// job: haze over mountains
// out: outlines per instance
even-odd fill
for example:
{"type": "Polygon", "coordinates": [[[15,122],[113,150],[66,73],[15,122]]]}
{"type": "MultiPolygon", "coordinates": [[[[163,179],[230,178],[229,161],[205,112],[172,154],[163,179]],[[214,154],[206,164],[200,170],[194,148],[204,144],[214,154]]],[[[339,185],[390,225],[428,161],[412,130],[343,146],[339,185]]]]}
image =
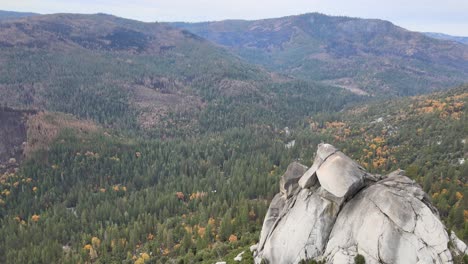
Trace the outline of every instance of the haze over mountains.
{"type": "Polygon", "coordinates": [[[441,33],[427,32],[423,34],[425,34],[430,37],[438,39],[455,41],[463,44],[467,44],[468,46],[468,37],[458,36],[453,36],[441,33]]]}
{"type": "Polygon", "coordinates": [[[2,20],[15,19],[23,17],[27,17],[39,15],[40,14],[28,12],[22,12],[6,11],[0,10],[0,21],[2,20]]]}

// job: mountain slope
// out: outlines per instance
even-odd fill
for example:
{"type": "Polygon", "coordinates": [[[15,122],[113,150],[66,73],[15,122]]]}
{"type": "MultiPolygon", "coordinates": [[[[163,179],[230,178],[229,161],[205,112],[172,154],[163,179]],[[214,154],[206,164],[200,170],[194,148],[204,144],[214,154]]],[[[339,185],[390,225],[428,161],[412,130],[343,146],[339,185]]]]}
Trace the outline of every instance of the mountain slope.
{"type": "Polygon", "coordinates": [[[0,175],[7,171],[13,171],[19,164],[22,159],[26,141],[27,141],[27,127],[26,123],[29,116],[35,114],[35,111],[16,111],[12,109],[0,107],[0,134],[2,137],[0,140],[0,175]]]}
{"type": "Polygon", "coordinates": [[[447,40],[454,41],[464,44],[468,44],[468,37],[458,36],[454,36],[441,33],[425,32],[424,34],[430,37],[443,40],[447,40]]]}
{"type": "Polygon", "coordinates": [[[0,10],[0,21],[3,20],[13,19],[25,17],[36,16],[40,14],[28,12],[20,12],[8,11],[0,10]]]}
{"type": "Polygon", "coordinates": [[[289,120],[284,109],[297,109],[306,113],[328,109],[339,109],[351,94],[326,85],[302,82],[272,74],[261,68],[250,64],[194,34],[164,24],[139,22],[102,14],[90,15],[56,14],[7,21],[0,23],[1,64],[8,66],[0,68],[0,103],[19,108],[35,108],[70,113],[82,118],[93,119],[107,126],[152,129],[156,128],[183,134],[201,130],[218,130],[224,127],[275,119],[289,120]],[[295,100],[301,107],[293,107],[285,98],[295,100]],[[321,99],[311,95],[325,95],[321,99]]]}
{"type": "Polygon", "coordinates": [[[18,110],[0,107],[0,134],[2,137],[0,140],[0,175],[4,174],[17,172],[23,160],[28,160],[33,154],[39,150],[47,150],[55,140],[62,132],[67,130],[81,136],[98,131],[98,126],[89,121],[79,120],[72,116],[61,113],[38,112],[33,110],[18,110]]]}
{"type": "Polygon", "coordinates": [[[427,92],[438,88],[449,87],[468,80],[468,47],[458,43],[436,40],[422,34],[408,31],[385,21],[344,17],[332,17],[314,13],[297,16],[252,21],[230,20],[216,22],[194,23],[172,23],[172,25],[185,29],[230,49],[249,61],[259,64],[271,69],[309,80],[319,80],[357,91],[361,90],[372,94],[411,95],[427,92]]]}

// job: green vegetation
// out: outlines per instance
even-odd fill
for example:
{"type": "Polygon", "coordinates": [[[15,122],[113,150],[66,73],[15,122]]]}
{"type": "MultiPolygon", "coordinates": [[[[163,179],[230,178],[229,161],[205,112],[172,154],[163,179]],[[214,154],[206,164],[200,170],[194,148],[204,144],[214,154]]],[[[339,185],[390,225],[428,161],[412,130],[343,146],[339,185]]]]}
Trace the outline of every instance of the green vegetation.
{"type": "Polygon", "coordinates": [[[457,53],[463,54],[468,48],[463,44],[453,45],[427,37],[419,33],[406,31],[386,21],[361,19],[346,17],[333,17],[315,13],[253,21],[227,21],[196,23],[171,23],[171,25],[188,30],[229,49],[251,63],[261,65],[270,70],[287,74],[304,80],[325,81],[350,88],[359,88],[369,93],[381,97],[416,95],[422,93],[427,93],[443,87],[451,87],[467,81],[468,64],[457,53]]]}
{"type": "Polygon", "coordinates": [[[37,260],[59,262],[75,262],[97,258],[104,263],[125,259],[129,260],[146,252],[163,264],[168,257],[183,256],[209,261],[238,247],[252,244],[257,238],[267,207],[267,201],[276,191],[277,179],[289,162],[282,143],[272,139],[276,136],[265,129],[251,130],[234,129],[223,134],[194,140],[152,141],[125,143],[116,138],[94,135],[87,139],[76,141],[73,135],[64,133],[47,153],[41,153],[25,164],[18,174],[8,176],[1,189],[5,204],[1,209],[2,223],[0,246],[3,263],[31,263],[37,260]],[[93,236],[101,241],[99,245],[92,245],[93,236]],[[271,169],[276,168],[272,176],[264,177],[271,169]],[[61,248],[71,246],[66,255],[61,248]]]}
{"type": "Polygon", "coordinates": [[[363,264],[367,263],[365,261],[365,259],[362,255],[358,254],[359,255],[356,255],[355,259],[354,257],[355,264],[363,264]]]}
{"type": "MultiPolygon", "coordinates": [[[[94,120],[105,127],[122,130],[129,134],[149,135],[153,137],[166,137],[190,136],[207,132],[220,132],[227,128],[244,127],[251,125],[292,126],[307,116],[319,112],[340,111],[344,105],[366,99],[341,89],[323,84],[277,77],[273,78],[264,70],[246,63],[224,50],[183,31],[175,33],[168,30],[159,33],[161,39],[168,38],[173,45],[158,53],[132,53],[127,51],[89,48],[85,49],[75,46],[84,44],[72,36],[65,36],[76,44],[59,49],[54,46],[62,44],[51,41],[42,50],[19,46],[1,48],[0,55],[4,66],[0,70],[0,104],[16,108],[28,109],[32,108],[69,113],[83,119],[94,120]]],[[[52,16],[40,18],[57,27],[68,27],[87,17],[94,24],[101,20],[119,24],[128,22],[97,16],[69,17],[70,21],[64,22],[52,16]]],[[[139,32],[140,27],[148,27],[153,30],[164,26],[129,22],[132,30],[139,32]]],[[[55,35],[59,34],[38,22],[38,32],[55,35]]],[[[112,35],[119,28],[109,27],[102,30],[112,35]]],[[[76,32],[80,37],[93,32],[76,32]]],[[[31,46],[41,41],[33,38],[31,46]]],[[[98,42],[100,38],[92,40],[98,42]]]]}
{"type": "MultiPolygon", "coordinates": [[[[0,176],[0,263],[181,263],[226,261],[230,263],[237,254],[246,250],[244,264],[252,261],[247,248],[256,242],[269,202],[277,192],[279,178],[294,159],[310,167],[317,143],[330,142],[374,173],[386,173],[398,168],[406,169],[409,176],[422,185],[440,212],[445,224],[463,240],[468,241],[468,201],[466,152],[468,86],[442,93],[393,101],[381,101],[358,105],[367,99],[330,86],[273,75],[242,60],[188,32],[169,29],[160,24],[146,24],[105,16],[56,15],[27,20],[37,26],[38,35],[51,37],[41,40],[21,33],[24,43],[13,48],[4,43],[0,53],[0,104],[23,109],[35,108],[49,110],[29,123],[27,140],[35,143],[27,158],[17,170],[4,168],[7,172],[0,176]],[[284,147],[294,139],[295,146],[284,147]],[[83,38],[94,33],[96,38],[83,38]]],[[[415,82],[414,77],[388,70],[382,73],[382,79],[392,78],[403,95],[424,91],[431,82],[417,81],[422,87],[404,90],[415,82]]],[[[334,64],[330,64],[310,78],[314,80],[343,77],[334,64]]],[[[318,61],[311,60],[300,67],[323,67],[318,61]]],[[[327,38],[327,30],[314,27],[321,40],[327,38]]],[[[349,73],[365,80],[351,63],[349,73]]],[[[306,57],[297,50],[289,52],[295,56],[306,57]]],[[[308,43],[309,39],[300,39],[300,43],[308,43]]]]}
{"type": "Polygon", "coordinates": [[[323,141],[332,143],[357,160],[370,171],[384,173],[399,168],[407,169],[407,174],[421,184],[431,196],[446,224],[466,241],[468,232],[466,176],[467,164],[457,163],[466,151],[466,145],[461,142],[467,134],[467,118],[464,111],[468,96],[465,86],[448,93],[356,107],[339,114],[320,114],[309,117],[303,124],[291,128],[293,134],[267,126],[247,126],[183,139],[159,140],[106,135],[96,132],[78,136],[71,130],[64,130],[47,151],[41,151],[21,166],[20,172],[3,177],[0,189],[1,197],[0,261],[4,263],[34,263],[38,261],[70,263],[93,261],[98,263],[133,262],[148,258],[149,263],[166,263],[170,258],[187,263],[191,260],[208,263],[233,257],[257,241],[262,222],[270,199],[277,191],[278,179],[291,161],[298,160],[307,165],[311,164],[316,145],[323,141]],[[295,147],[287,149],[284,145],[295,138],[295,147]]]}

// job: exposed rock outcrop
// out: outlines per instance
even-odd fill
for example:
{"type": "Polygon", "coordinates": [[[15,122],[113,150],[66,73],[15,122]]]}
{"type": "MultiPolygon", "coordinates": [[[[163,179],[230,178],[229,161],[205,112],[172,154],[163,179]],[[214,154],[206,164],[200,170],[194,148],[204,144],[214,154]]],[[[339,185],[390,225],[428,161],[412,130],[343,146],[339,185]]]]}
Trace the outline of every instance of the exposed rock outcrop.
{"type": "Polygon", "coordinates": [[[292,163],[282,177],[280,185],[280,192],[273,199],[264,221],[259,242],[254,251],[256,263],[262,262],[288,264],[310,259],[321,260],[327,263],[339,264],[354,263],[354,259],[357,254],[363,255],[367,264],[389,263],[393,264],[453,263],[453,257],[468,253],[467,246],[453,234],[448,234],[435,209],[430,203],[428,197],[414,181],[405,176],[403,171],[399,170],[383,176],[369,174],[355,162],[334,147],[328,144],[320,144],[313,164],[310,169],[296,162],[292,163]]]}

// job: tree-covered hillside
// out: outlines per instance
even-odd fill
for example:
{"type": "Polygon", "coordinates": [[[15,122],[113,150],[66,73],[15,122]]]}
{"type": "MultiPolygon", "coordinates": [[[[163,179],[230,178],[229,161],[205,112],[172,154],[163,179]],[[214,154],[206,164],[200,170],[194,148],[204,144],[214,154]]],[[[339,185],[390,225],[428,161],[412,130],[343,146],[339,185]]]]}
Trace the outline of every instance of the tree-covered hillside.
{"type": "MultiPolygon", "coordinates": [[[[235,255],[257,241],[262,222],[269,201],[276,192],[279,178],[290,162],[297,160],[310,166],[317,143],[328,142],[340,147],[342,151],[356,159],[367,169],[375,173],[385,173],[398,168],[406,169],[408,175],[421,184],[431,197],[448,227],[456,231],[460,238],[468,240],[468,205],[466,152],[467,118],[465,113],[468,91],[466,85],[444,93],[357,106],[340,113],[311,115],[293,128],[281,129],[266,125],[251,125],[182,139],[160,140],[123,136],[110,129],[83,130],[71,125],[64,127],[47,150],[38,151],[17,171],[2,176],[0,190],[1,195],[0,262],[5,263],[78,263],[166,263],[172,260],[182,263],[212,263],[219,260],[232,261],[235,255]]],[[[50,112],[45,120],[53,121],[56,114],[50,112]]]]}
{"type": "MultiPolygon", "coordinates": [[[[243,58],[190,32],[159,23],[144,23],[101,14],[95,15],[56,14],[0,21],[0,128],[5,134],[0,143],[0,263],[212,263],[223,260],[231,262],[235,256],[256,242],[269,202],[277,191],[279,178],[293,160],[311,166],[317,143],[328,142],[338,147],[372,173],[387,173],[396,168],[406,169],[408,175],[421,184],[439,210],[442,220],[461,238],[468,242],[467,125],[468,86],[463,86],[439,93],[395,100],[385,100],[365,95],[377,88],[388,96],[418,94],[466,80],[466,50],[448,42],[437,42],[418,35],[415,48],[404,41],[414,35],[381,21],[371,21],[371,29],[387,29],[371,38],[359,27],[361,20],[311,15],[282,19],[272,30],[270,20],[261,22],[242,38],[258,40],[248,54],[267,63],[268,70],[248,62],[243,58]],[[398,33],[394,43],[398,49],[388,57],[380,38],[385,32],[398,33]],[[332,62],[313,64],[325,57],[310,57],[310,48],[327,48],[333,58],[332,62]],[[297,42],[288,43],[290,30],[298,22],[309,35],[298,34],[297,42]],[[340,41],[329,43],[333,29],[341,29],[340,41]],[[369,84],[365,90],[345,78],[356,75],[360,83],[369,84]],[[297,70],[279,68],[284,59],[297,70]],[[278,43],[269,39],[271,33],[282,35],[278,43]],[[318,32],[324,42],[316,42],[311,36],[318,32]],[[342,21],[328,29],[329,19],[342,21]],[[310,28],[311,18],[315,24],[324,26],[310,28]],[[266,35],[256,39],[258,29],[266,35]],[[268,57],[270,51],[274,53],[280,57],[268,57]],[[427,47],[433,54],[424,53],[427,47]]],[[[243,263],[252,263],[249,254],[245,252],[243,263]]],[[[243,28],[247,22],[225,23],[243,28]]]]}
{"type": "Polygon", "coordinates": [[[327,16],[322,14],[312,13],[295,16],[250,21],[238,20],[231,20],[196,23],[170,23],[228,48],[246,60],[263,66],[269,69],[307,80],[321,81],[328,84],[333,84],[358,93],[366,93],[378,96],[406,96],[429,92],[438,89],[451,87],[467,81],[468,65],[468,46],[454,42],[437,40],[416,32],[412,32],[382,20],[327,16]]]}
{"type": "Polygon", "coordinates": [[[447,40],[453,41],[468,45],[468,37],[460,36],[454,36],[441,33],[427,32],[424,33],[424,34],[430,37],[438,39],[447,40]]]}
{"type": "Polygon", "coordinates": [[[22,12],[8,11],[0,10],[0,20],[4,20],[15,19],[24,17],[35,16],[40,14],[28,12],[22,12]]]}
{"type": "Polygon", "coordinates": [[[57,14],[0,22],[0,63],[0,104],[18,108],[31,108],[70,113],[81,118],[93,120],[105,126],[135,131],[140,129],[152,131],[159,136],[161,129],[167,132],[162,136],[171,136],[175,133],[190,134],[199,131],[218,131],[226,126],[235,127],[258,123],[280,124],[301,119],[306,115],[321,111],[340,110],[345,103],[356,101],[360,97],[336,87],[292,79],[272,73],[247,63],[223,49],[189,32],[156,23],[145,23],[104,15],[83,15],[57,14]]]}

